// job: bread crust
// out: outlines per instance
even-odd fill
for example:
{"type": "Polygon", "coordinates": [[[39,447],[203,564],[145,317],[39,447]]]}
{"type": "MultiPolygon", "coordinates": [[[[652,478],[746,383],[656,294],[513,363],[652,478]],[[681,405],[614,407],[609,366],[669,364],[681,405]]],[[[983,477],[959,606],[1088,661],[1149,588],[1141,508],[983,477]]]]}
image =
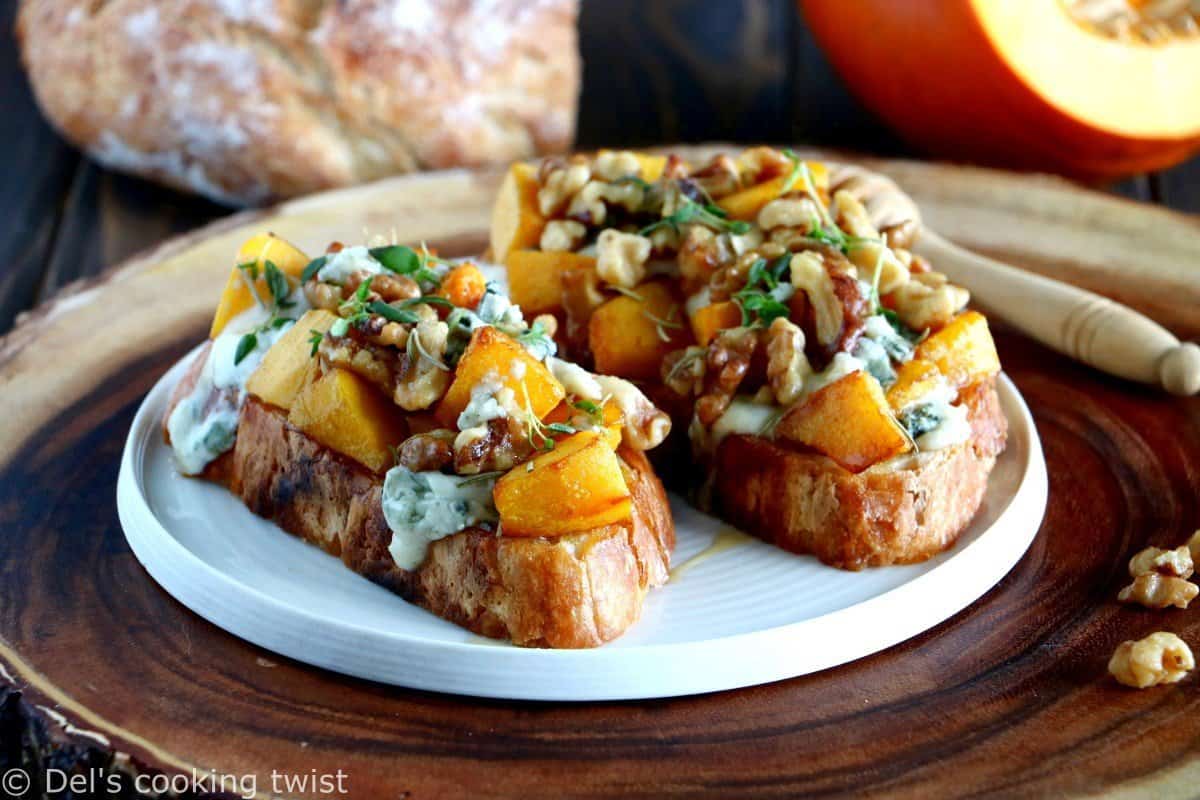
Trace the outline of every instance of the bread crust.
{"type": "Polygon", "coordinates": [[[552,539],[502,537],[482,529],[469,529],[432,543],[426,560],[414,571],[397,567],[387,549],[392,535],[381,510],[382,477],[322,446],[291,425],[282,412],[250,397],[243,407],[227,485],[255,513],[276,522],[281,528],[337,555],[352,570],[451,621],[484,636],[509,639],[522,646],[565,648],[595,647],[618,636],[638,619],[646,591],[667,581],[674,533],[665,492],[642,453],[623,447],[618,449],[633,496],[633,522],[552,539]]]}
{"type": "Polygon", "coordinates": [[[974,516],[984,496],[989,475],[1006,441],[1007,425],[995,387],[994,377],[967,388],[961,394],[973,430],[969,441],[943,450],[890,460],[855,475],[821,454],[793,450],[769,439],[740,435],[728,436],[717,448],[711,494],[715,513],[748,533],[791,552],[812,554],[828,565],[848,569],[920,562],[952,546],[974,516]]]}
{"type": "Polygon", "coordinates": [[[576,37],[577,0],[511,0],[440,3],[435,0],[351,0],[344,2],[297,0],[22,0],[17,25],[23,60],[41,109],[61,133],[101,163],[232,204],[254,204],[415,170],[500,163],[568,149],[573,139],[580,71],[576,37]]]}

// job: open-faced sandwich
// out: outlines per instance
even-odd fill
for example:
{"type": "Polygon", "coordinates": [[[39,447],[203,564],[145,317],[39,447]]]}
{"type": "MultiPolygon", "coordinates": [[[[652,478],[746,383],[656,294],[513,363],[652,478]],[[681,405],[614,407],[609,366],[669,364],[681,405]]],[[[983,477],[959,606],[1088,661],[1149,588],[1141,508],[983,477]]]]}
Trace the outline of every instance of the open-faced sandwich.
{"type": "Polygon", "coordinates": [[[829,165],[804,161],[788,151],[760,147],[693,166],[674,156],[609,151],[510,167],[494,207],[491,228],[491,256],[506,265],[513,300],[530,313],[558,315],[568,356],[587,367],[635,381],[670,414],[696,454],[692,485],[700,504],[737,526],[790,551],[814,554],[828,564],[851,569],[924,560],[951,545],[972,519],[984,495],[989,474],[1004,445],[1007,427],[994,386],[1000,363],[984,316],[965,309],[969,297],[910,251],[915,223],[877,230],[859,197],[831,182],[829,165]]]}
{"type": "Polygon", "coordinates": [[[675,533],[663,489],[642,452],[665,439],[671,420],[625,379],[596,375],[556,356],[554,317],[527,320],[484,265],[450,261],[405,246],[332,247],[313,261],[290,244],[269,234],[253,237],[241,248],[212,323],[210,338],[175,391],[163,424],[180,471],[222,483],[258,515],[342,558],[348,567],[438,615],[478,633],[529,646],[590,648],[618,636],[638,618],[646,591],[666,582],[675,533]]]}

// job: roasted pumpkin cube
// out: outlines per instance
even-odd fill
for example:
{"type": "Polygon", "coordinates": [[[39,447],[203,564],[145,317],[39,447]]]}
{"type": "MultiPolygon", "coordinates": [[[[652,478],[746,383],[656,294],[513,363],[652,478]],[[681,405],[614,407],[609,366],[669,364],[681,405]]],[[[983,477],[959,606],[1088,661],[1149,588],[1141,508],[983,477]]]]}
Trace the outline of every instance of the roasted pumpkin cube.
{"type": "Polygon", "coordinates": [[[683,305],[673,287],[667,281],[657,280],[641,284],[633,290],[633,295],[618,295],[595,309],[589,321],[589,346],[592,352],[597,372],[632,379],[653,379],[658,377],[663,357],[668,353],[691,344],[691,335],[684,318],[683,305]]]}
{"type": "Polygon", "coordinates": [[[407,438],[408,431],[403,411],[396,406],[374,386],[356,374],[336,368],[305,384],[294,400],[288,418],[290,423],[321,444],[358,462],[375,473],[381,473],[393,466],[393,450],[407,438]]]}
{"type": "Polygon", "coordinates": [[[261,363],[248,379],[246,387],[248,393],[278,408],[289,410],[304,384],[310,371],[314,369],[317,362],[313,355],[312,335],[314,331],[325,335],[338,317],[327,310],[315,309],[307,312],[268,350],[261,363]]]}
{"type": "Polygon", "coordinates": [[[270,302],[271,295],[265,277],[266,262],[270,261],[289,278],[298,281],[309,260],[303,252],[286,241],[271,233],[253,236],[242,245],[237,254],[235,263],[221,296],[210,330],[210,338],[216,338],[231,319],[255,306],[256,301],[249,288],[247,280],[238,266],[253,263],[257,265],[259,278],[255,283],[255,289],[263,302],[270,302]]]}
{"type": "Polygon", "coordinates": [[[562,274],[575,269],[595,269],[595,257],[568,252],[547,252],[532,250],[511,250],[505,260],[510,296],[513,302],[521,307],[527,316],[558,311],[562,306],[562,274]]]}
{"type": "Polygon", "coordinates": [[[896,381],[887,389],[887,400],[893,411],[898,412],[924,397],[944,380],[936,365],[926,360],[915,358],[900,365],[896,371],[896,381]]]}
{"type": "Polygon", "coordinates": [[[965,311],[954,318],[941,329],[927,337],[916,349],[914,357],[933,362],[955,388],[962,388],[1001,371],[999,359],[985,316],[975,311],[965,311]]]}
{"type": "Polygon", "coordinates": [[[631,497],[618,457],[602,435],[596,432],[581,432],[559,441],[552,450],[514,468],[497,480],[492,496],[500,517],[501,535],[527,537],[554,536],[585,531],[630,519],[632,511],[631,497]]]}
{"type": "MultiPolygon", "coordinates": [[[[766,204],[780,196],[786,187],[789,176],[783,175],[720,198],[717,203],[732,219],[752,221],[766,204]]],[[[812,175],[816,190],[820,193],[826,193],[828,189],[828,170],[822,162],[807,161],[806,163],[812,175]]],[[[802,189],[803,185],[801,181],[797,181],[790,190],[802,189]]]]}
{"type": "Polygon", "coordinates": [[[511,250],[532,248],[538,245],[546,221],[538,211],[537,194],[538,190],[537,167],[531,164],[519,162],[511,165],[493,205],[490,228],[490,243],[493,261],[503,263],[511,250]]]}
{"type": "Polygon", "coordinates": [[[487,282],[481,270],[474,264],[467,262],[453,267],[443,278],[436,294],[459,307],[473,309],[477,306],[485,294],[487,282]]]}
{"type": "Polygon", "coordinates": [[[742,322],[742,312],[738,304],[732,301],[720,301],[700,308],[692,316],[690,322],[697,344],[707,346],[716,336],[720,331],[740,326],[742,322]]]}
{"type": "Polygon", "coordinates": [[[546,366],[535,358],[516,340],[493,327],[485,326],[475,331],[457,366],[453,381],[436,409],[436,416],[445,426],[454,427],[458,417],[470,402],[472,388],[486,380],[496,381],[512,390],[518,402],[523,405],[527,396],[531,411],[539,420],[552,410],[565,396],[565,391],[546,366]]]}
{"type": "Polygon", "coordinates": [[[909,439],[891,412],[879,382],[866,372],[856,371],[822,388],[788,410],[776,426],[776,437],[810,447],[828,456],[849,471],[857,473],[879,462],[907,451],[910,447],[909,439]]]}

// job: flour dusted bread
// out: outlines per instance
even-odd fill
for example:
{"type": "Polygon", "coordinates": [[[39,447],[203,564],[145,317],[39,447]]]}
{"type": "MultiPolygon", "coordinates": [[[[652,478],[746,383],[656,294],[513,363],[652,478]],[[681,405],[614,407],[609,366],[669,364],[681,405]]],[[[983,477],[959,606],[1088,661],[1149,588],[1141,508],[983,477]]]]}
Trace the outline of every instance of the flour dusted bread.
{"type": "Polygon", "coordinates": [[[251,204],[419,169],[486,164],[566,149],[573,137],[579,77],[574,0],[464,0],[452,3],[423,0],[116,0],[100,3],[77,0],[23,0],[17,27],[23,58],[41,108],[64,135],[102,163],[229,203],[251,204]]]}

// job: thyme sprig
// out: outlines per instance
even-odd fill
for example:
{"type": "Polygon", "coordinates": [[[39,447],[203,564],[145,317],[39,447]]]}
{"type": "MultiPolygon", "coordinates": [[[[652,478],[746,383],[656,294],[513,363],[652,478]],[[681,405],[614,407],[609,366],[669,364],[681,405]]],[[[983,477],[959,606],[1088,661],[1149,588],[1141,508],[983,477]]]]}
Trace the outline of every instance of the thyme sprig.
{"type": "Polygon", "coordinates": [[[744,288],[733,295],[734,302],[738,304],[742,314],[742,327],[749,327],[757,323],[766,327],[776,318],[789,316],[790,308],[774,294],[790,264],[790,254],[785,254],[772,263],[763,258],[756,259],[751,265],[744,288]]]}
{"type": "Polygon", "coordinates": [[[701,224],[720,232],[742,235],[748,232],[752,226],[748,222],[728,219],[727,213],[717,205],[710,203],[702,205],[683,195],[680,205],[674,213],[648,225],[639,231],[639,235],[645,236],[661,228],[669,227],[678,235],[683,225],[692,223],[701,224]]]}
{"type": "Polygon", "coordinates": [[[570,435],[576,433],[577,429],[569,424],[556,422],[548,424],[539,419],[533,410],[530,397],[526,383],[522,380],[521,385],[524,403],[525,422],[528,440],[531,448],[548,452],[554,449],[555,441],[550,434],[554,433],[570,435]]]}
{"type": "Polygon", "coordinates": [[[271,261],[265,260],[262,273],[271,296],[271,303],[269,307],[264,303],[257,290],[257,283],[260,273],[257,261],[237,265],[239,270],[257,304],[270,312],[267,320],[242,336],[239,340],[234,355],[234,365],[238,365],[258,347],[258,335],[270,329],[277,329],[295,320],[280,313],[296,305],[289,298],[291,291],[290,279],[271,261]]]}

